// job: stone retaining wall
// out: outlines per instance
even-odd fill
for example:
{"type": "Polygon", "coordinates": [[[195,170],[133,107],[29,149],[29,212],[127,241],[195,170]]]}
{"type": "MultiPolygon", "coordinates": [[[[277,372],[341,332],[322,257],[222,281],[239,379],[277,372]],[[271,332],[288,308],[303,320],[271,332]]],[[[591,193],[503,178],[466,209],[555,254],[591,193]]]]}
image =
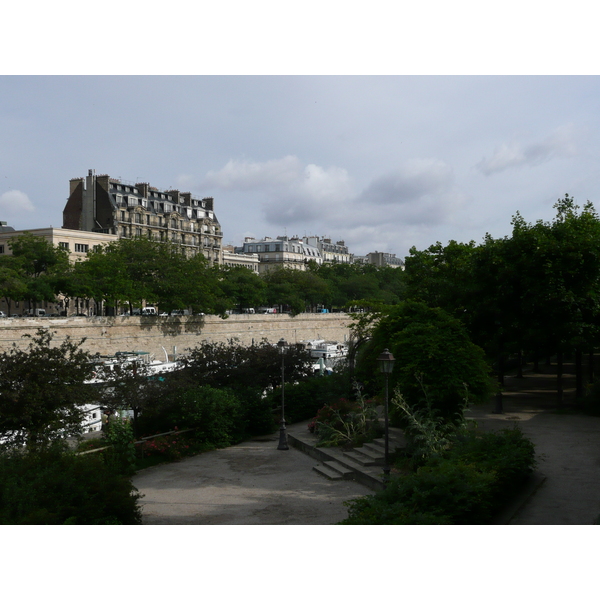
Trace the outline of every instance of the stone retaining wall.
{"type": "Polygon", "coordinates": [[[34,334],[40,328],[47,329],[54,333],[54,341],[60,344],[67,336],[76,341],[85,338],[83,348],[93,353],[109,355],[119,351],[148,351],[160,360],[164,360],[165,350],[170,356],[184,354],[187,349],[199,345],[202,341],[233,342],[249,345],[264,340],[274,344],[282,337],[290,344],[305,340],[322,339],[343,342],[349,339],[350,332],[348,328],[351,320],[346,313],[320,314],[303,313],[293,318],[286,314],[250,315],[233,315],[225,320],[215,316],[165,317],[95,317],[41,318],[0,318],[0,352],[6,351],[14,342],[20,347],[27,346],[27,338],[22,338],[23,334],[34,334]]]}

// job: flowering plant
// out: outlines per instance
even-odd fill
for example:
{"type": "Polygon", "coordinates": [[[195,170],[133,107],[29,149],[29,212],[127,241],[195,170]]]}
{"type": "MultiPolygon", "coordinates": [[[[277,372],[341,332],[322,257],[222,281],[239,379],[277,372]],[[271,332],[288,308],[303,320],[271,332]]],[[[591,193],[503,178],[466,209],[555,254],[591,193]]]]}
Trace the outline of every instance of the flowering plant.
{"type": "Polygon", "coordinates": [[[381,428],[379,424],[377,409],[373,400],[363,398],[360,385],[354,384],[357,398],[353,403],[343,397],[333,404],[323,406],[308,426],[309,430],[319,436],[319,446],[356,446],[376,438],[381,434],[381,428]]]}
{"type": "Polygon", "coordinates": [[[161,456],[169,460],[177,460],[188,454],[190,449],[189,440],[181,432],[175,431],[174,433],[145,440],[141,446],[141,450],[142,456],[161,456]]]}

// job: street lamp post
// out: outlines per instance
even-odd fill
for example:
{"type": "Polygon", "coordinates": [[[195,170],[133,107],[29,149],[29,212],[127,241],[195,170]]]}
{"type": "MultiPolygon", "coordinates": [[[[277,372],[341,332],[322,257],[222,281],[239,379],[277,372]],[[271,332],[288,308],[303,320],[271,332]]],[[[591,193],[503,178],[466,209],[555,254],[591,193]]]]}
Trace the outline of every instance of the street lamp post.
{"type": "Polygon", "coordinates": [[[395,359],[392,353],[386,348],[378,357],[381,372],[385,375],[385,394],[384,405],[385,449],[384,466],[383,470],[384,476],[384,485],[387,486],[390,478],[389,445],[389,428],[388,405],[388,391],[389,375],[393,370],[395,359]]]}
{"type": "Polygon", "coordinates": [[[282,337],[277,344],[280,349],[282,358],[281,365],[281,374],[282,382],[281,387],[282,391],[281,408],[280,435],[277,450],[289,450],[287,439],[285,416],[285,410],[284,405],[285,401],[285,397],[284,358],[284,351],[287,346],[286,342],[282,337]]]}

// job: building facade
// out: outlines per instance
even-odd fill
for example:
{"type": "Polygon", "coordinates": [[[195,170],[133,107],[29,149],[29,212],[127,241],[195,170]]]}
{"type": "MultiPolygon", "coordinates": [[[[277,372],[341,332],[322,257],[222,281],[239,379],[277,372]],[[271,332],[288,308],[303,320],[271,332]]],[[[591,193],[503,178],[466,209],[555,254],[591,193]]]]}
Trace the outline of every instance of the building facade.
{"type": "Polygon", "coordinates": [[[259,255],[255,253],[244,254],[235,252],[235,248],[232,246],[223,246],[223,265],[231,267],[245,267],[255,273],[259,273],[259,255]]]}
{"type": "Polygon", "coordinates": [[[328,263],[348,264],[352,263],[352,255],[343,240],[332,243],[331,238],[321,238],[317,236],[303,237],[304,243],[310,246],[315,247],[319,250],[323,262],[328,263]]]}
{"type": "Polygon", "coordinates": [[[249,237],[245,238],[243,246],[235,248],[235,252],[242,255],[257,254],[259,259],[258,272],[265,273],[278,268],[288,268],[305,271],[308,261],[313,260],[318,264],[322,264],[322,257],[317,247],[310,246],[298,237],[279,236],[275,239],[268,237],[259,240],[249,237]]]}
{"type": "Polygon", "coordinates": [[[353,262],[361,264],[371,264],[380,267],[388,266],[394,268],[400,268],[404,270],[404,261],[396,256],[395,254],[380,252],[372,252],[364,256],[355,256],[353,262]]]}
{"type": "Polygon", "coordinates": [[[96,175],[94,170],[89,170],[87,177],[71,179],[69,196],[63,212],[63,227],[67,229],[110,234],[123,238],[145,237],[155,241],[168,241],[182,247],[189,257],[201,252],[211,264],[222,264],[222,230],[214,211],[214,199],[210,197],[200,199],[187,192],[175,190],[160,190],[145,183],[134,183],[104,175],[96,175]]]}
{"type": "MultiPolygon", "coordinates": [[[[86,259],[87,252],[97,247],[118,240],[118,235],[54,228],[48,228],[24,230],[16,230],[3,224],[0,228],[0,255],[11,255],[10,240],[26,233],[42,238],[53,245],[69,251],[69,258],[71,262],[86,259]]],[[[58,314],[71,313],[95,314],[96,309],[94,301],[78,299],[69,306],[68,300],[64,298],[58,298],[53,302],[43,302],[37,308],[44,310],[46,314],[58,314]]],[[[12,302],[9,308],[5,298],[0,298],[0,309],[7,314],[20,316],[25,313],[28,308],[25,302],[12,302]]]]}

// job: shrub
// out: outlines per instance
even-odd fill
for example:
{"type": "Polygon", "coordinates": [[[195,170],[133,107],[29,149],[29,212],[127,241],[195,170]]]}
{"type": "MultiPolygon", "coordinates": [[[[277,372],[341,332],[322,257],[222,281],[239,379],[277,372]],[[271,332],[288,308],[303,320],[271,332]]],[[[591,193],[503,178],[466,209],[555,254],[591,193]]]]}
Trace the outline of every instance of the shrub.
{"type": "Polygon", "coordinates": [[[265,397],[259,389],[248,388],[245,390],[237,392],[239,398],[242,405],[244,436],[252,436],[263,435],[273,433],[277,428],[278,419],[274,416],[272,404],[270,397],[265,397]]]}
{"type": "Polygon", "coordinates": [[[480,432],[476,430],[464,430],[457,433],[455,442],[451,446],[445,456],[447,460],[468,464],[474,464],[483,471],[496,473],[492,491],[495,499],[495,504],[500,505],[508,498],[515,493],[523,482],[533,471],[536,464],[534,444],[523,435],[522,431],[516,428],[510,429],[505,429],[498,432],[480,432]]]}
{"type": "Polygon", "coordinates": [[[243,415],[243,408],[239,400],[233,392],[225,389],[219,389],[203,386],[184,392],[179,399],[179,401],[173,408],[170,416],[173,423],[181,428],[195,428],[197,437],[216,446],[224,446],[241,441],[244,432],[243,415]]]}
{"type": "Polygon", "coordinates": [[[104,436],[109,445],[109,449],[103,453],[104,459],[112,468],[125,475],[131,475],[135,470],[136,462],[133,430],[129,420],[116,417],[110,420],[104,436]]]}
{"type": "Polygon", "coordinates": [[[386,489],[374,495],[350,501],[346,504],[349,508],[349,516],[342,524],[488,524],[496,512],[513,496],[535,465],[534,445],[517,429],[481,433],[476,430],[458,430],[448,437],[448,447],[441,452],[431,455],[425,464],[412,473],[401,476],[394,476],[386,489]]]}
{"type": "Polygon", "coordinates": [[[319,410],[315,418],[309,424],[309,428],[319,436],[319,446],[359,446],[376,438],[383,432],[379,423],[377,410],[374,402],[364,398],[358,385],[355,388],[357,399],[351,402],[343,398],[330,405],[326,405],[319,410]]]}
{"type": "Polygon", "coordinates": [[[54,446],[39,452],[15,453],[0,453],[0,524],[22,525],[27,524],[72,524],[85,525],[108,524],[141,524],[141,511],[138,505],[139,495],[129,479],[111,469],[98,454],[78,456],[58,445],[54,446]]]}
{"type": "Polygon", "coordinates": [[[160,457],[171,461],[180,459],[184,456],[193,453],[195,449],[195,443],[192,441],[194,437],[192,432],[181,433],[177,431],[171,434],[149,439],[138,445],[138,451],[141,457],[160,457]]]}
{"type": "Polygon", "coordinates": [[[443,461],[436,465],[421,467],[417,472],[406,476],[393,478],[386,489],[378,494],[346,503],[349,508],[349,517],[341,524],[485,524],[491,519],[492,509],[491,486],[495,478],[495,474],[480,471],[476,466],[443,461]]]}
{"type": "MultiPolygon", "coordinates": [[[[294,423],[313,418],[318,410],[325,405],[334,403],[341,397],[349,395],[352,389],[347,376],[343,374],[332,374],[334,375],[312,377],[296,383],[285,384],[285,417],[287,422],[294,423]]],[[[281,388],[277,388],[267,395],[271,408],[280,407],[281,399],[281,388]]]]}

